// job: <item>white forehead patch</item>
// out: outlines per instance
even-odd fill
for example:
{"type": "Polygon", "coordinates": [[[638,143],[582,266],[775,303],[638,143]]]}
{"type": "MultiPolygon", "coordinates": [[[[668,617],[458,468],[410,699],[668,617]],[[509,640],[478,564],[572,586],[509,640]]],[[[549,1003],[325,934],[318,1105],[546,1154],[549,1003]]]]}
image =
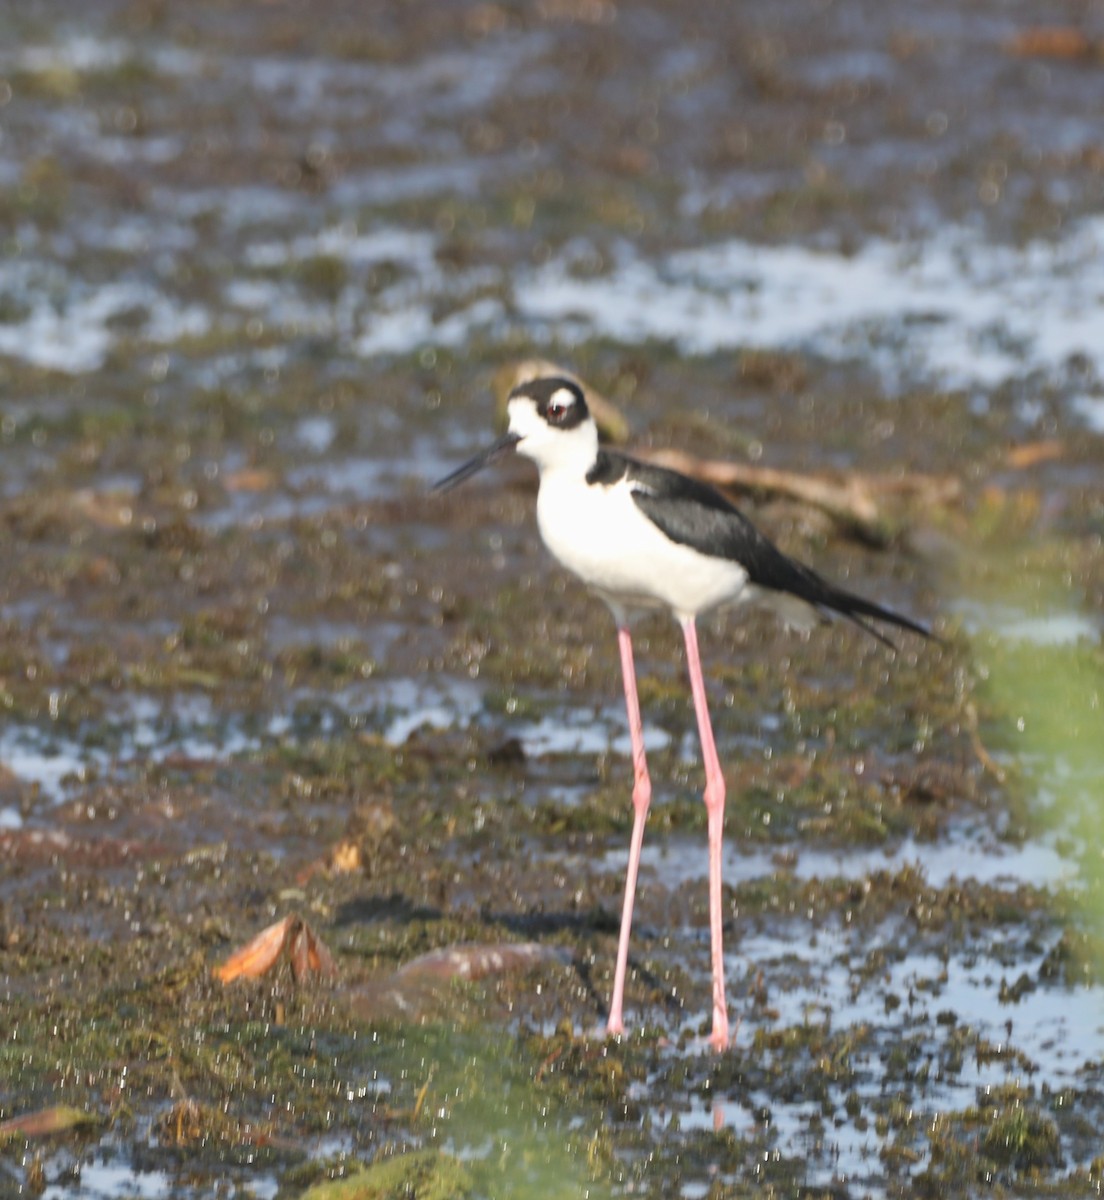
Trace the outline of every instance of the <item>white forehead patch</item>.
{"type": "Polygon", "coordinates": [[[523,435],[528,435],[545,424],[538,415],[536,401],[526,396],[516,396],[508,402],[509,426],[511,430],[523,435]]]}
{"type": "Polygon", "coordinates": [[[549,401],[549,406],[558,404],[565,408],[571,407],[576,404],[576,397],[574,393],[566,388],[561,388],[553,393],[549,401]]]}

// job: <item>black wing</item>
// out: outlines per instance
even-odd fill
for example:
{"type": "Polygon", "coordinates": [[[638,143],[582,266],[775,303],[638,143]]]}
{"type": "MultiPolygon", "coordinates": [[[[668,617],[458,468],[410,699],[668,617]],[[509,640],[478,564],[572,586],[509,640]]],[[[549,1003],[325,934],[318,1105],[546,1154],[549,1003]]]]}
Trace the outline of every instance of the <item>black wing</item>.
{"type": "Polygon", "coordinates": [[[608,483],[629,474],[634,502],[666,536],[701,553],[734,561],[747,570],[750,583],[760,588],[796,596],[822,612],[834,612],[844,616],[881,641],[893,644],[867,621],[875,620],[895,625],[925,637],[931,636],[929,630],[918,622],[830,583],[810,568],[783,553],[716,489],[672,470],[643,463],[603,451],[591,473],[594,482],[608,483]]]}

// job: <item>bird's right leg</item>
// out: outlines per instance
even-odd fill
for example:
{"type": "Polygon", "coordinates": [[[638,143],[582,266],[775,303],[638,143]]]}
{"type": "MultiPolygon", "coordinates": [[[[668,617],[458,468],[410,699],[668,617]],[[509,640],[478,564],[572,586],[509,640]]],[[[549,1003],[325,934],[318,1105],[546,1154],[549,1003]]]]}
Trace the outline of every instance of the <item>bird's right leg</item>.
{"type": "Polygon", "coordinates": [[[729,1042],[729,1030],[725,981],[723,947],[722,839],[726,792],[724,779],[715,745],[701,665],[695,622],[693,616],[681,619],[686,649],[694,704],[698,723],[706,776],[704,799],[707,811],[709,858],[709,895],[713,988],[713,1029],[710,1042],[717,1051],[727,1049],[729,1042]]]}
{"type": "Polygon", "coordinates": [[[622,1011],[632,917],[645,823],[651,797],[651,784],[647,768],[631,638],[627,624],[618,621],[618,636],[626,705],[632,746],[634,781],[632,797],[634,813],[613,992],[607,1030],[609,1034],[621,1034],[624,1030],[622,1011]]]}

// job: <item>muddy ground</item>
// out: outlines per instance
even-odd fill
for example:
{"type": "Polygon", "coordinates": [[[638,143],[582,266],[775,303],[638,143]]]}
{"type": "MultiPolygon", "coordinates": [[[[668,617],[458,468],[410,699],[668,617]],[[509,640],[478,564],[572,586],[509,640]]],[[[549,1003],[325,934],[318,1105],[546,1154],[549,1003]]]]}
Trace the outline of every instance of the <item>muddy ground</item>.
{"type": "Polygon", "coordinates": [[[618,4],[608,0],[427,4],[41,3],[0,7],[0,1196],[788,1196],[1099,1195],[1104,1174],[1104,1008],[1100,844],[1104,472],[1104,21],[1094,8],[1016,4],[618,4]],[[725,911],[733,1047],[711,1054],[701,767],[677,627],[658,619],[638,629],[638,666],[656,800],[646,841],[622,1041],[601,1038],[616,945],[631,779],[615,640],[605,610],[551,564],[535,536],[533,472],[518,462],[441,500],[426,487],[492,436],[496,371],[534,353],[577,369],[629,419],[631,444],[873,484],[876,518],[860,525],[763,488],[740,501],[788,551],[936,628],[941,642],[902,637],[896,654],[843,623],[796,635],[755,610],[708,621],[702,645],[728,792],[725,911]],[[261,978],[222,983],[212,971],[266,925],[303,921],[332,952],[336,973],[296,978],[290,956],[261,978]],[[470,978],[435,951],[497,946],[501,957],[464,949],[470,978]]]}

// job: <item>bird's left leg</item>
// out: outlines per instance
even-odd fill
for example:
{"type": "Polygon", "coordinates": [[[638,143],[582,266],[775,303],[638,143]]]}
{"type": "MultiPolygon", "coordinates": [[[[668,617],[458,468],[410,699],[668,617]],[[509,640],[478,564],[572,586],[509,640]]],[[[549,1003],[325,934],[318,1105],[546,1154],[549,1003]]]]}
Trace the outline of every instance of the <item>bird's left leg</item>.
{"type": "Polygon", "coordinates": [[[693,697],[702,749],[706,778],[704,799],[707,810],[709,859],[709,900],[713,988],[712,993],[713,1029],[710,1041],[717,1050],[728,1047],[729,1034],[722,937],[723,916],[722,903],[722,849],[725,800],[725,784],[715,746],[701,666],[695,622],[693,616],[680,619],[685,642],[693,697]]]}
{"type": "Polygon", "coordinates": [[[618,619],[618,636],[626,704],[632,746],[634,779],[632,798],[634,813],[614,983],[607,1032],[614,1035],[623,1033],[623,1004],[632,917],[645,823],[651,797],[651,785],[646,761],[630,631],[625,619],[618,619]]]}

